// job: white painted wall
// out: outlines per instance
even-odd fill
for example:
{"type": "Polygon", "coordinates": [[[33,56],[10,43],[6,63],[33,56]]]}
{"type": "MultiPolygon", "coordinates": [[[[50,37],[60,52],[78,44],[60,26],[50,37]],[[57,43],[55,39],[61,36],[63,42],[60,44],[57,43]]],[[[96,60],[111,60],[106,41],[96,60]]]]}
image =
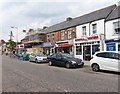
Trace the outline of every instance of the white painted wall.
{"type": "Polygon", "coordinates": [[[120,20],[120,19],[115,19],[113,20],[107,21],[105,24],[106,30],[105,28],[106,34],[106,39],[111,39],[118,38],[118,35],[115,35],[114,32],[114,28],[113,23],[118,21],[119,20],[120,20]]]}
{"type": "Polygon", "coordinates": [[[93,34],[92,29],[92,24],[97,24],[97,33],[95,34],[104,34],[104,19],[99,20],[95,21],[94,21],[90,23],[85,24],[77,26],[76,29],[76,38],[80,38],[83,37],[82,32],[82,27],[85,26],[86,26],[87,37],[90,36],[94,35],[93,34]],[[89,36],[89,34],[90,34],[90,35],[89,36]]]}
{"type": "Polygon", "coordinates": [[[89,35],[89,23],[81,25],[80,25],[76,27],[76,38],[80,38],[83,37],[82,32],[82,27],[85,26],[86,26],[86,33],[88,37],[89,35]]]}
{"type": "Polygon", "coordinates": [[[99,20],[92,22],[91,21],[90,28],[90,35],[93,35],[93,33],[92,30],[93,32],[92,28],[92,24],[97,24],[97,33],[95,34],[104,34],[104,19],[100,20],[99,20]]]}

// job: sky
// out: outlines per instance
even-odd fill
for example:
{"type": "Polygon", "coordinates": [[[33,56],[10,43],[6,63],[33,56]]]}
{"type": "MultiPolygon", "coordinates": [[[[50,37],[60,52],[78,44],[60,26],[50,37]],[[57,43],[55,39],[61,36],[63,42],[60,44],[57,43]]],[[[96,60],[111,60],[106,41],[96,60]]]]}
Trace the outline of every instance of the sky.
{"type": "Polygon", "coordinates": [[[94,11],[111,5],[116,4],[118,5],[119,0],[0,0],[0,35],[0,39],[5,39],[3,40],[7,41],[9,40],[9,36],[11,31],[13,32],[13,40],[16,41],[18,40],[19,41],[25,37],[26,33],[23,33],[22,30],[25,29],[33,28],[34,29],[38,28],[42,28],[45,26],[51,26],[58,23],[65,21],[67,17],[70,17],[74,18],[94,11]],[[10,28],[13,27],[15,28],[10,28]]]}

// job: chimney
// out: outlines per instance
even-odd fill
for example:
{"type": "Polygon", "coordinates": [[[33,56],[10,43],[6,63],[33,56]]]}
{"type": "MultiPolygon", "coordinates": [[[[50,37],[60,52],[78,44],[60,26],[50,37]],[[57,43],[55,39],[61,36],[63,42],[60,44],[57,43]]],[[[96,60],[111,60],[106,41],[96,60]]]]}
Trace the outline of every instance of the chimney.
{"type": "Polygon", "coordinates": [[[65,19],[67,20],[65,21],[68,21],[73,20],[71,19],[73,18],[69,17],[65,19]]]}

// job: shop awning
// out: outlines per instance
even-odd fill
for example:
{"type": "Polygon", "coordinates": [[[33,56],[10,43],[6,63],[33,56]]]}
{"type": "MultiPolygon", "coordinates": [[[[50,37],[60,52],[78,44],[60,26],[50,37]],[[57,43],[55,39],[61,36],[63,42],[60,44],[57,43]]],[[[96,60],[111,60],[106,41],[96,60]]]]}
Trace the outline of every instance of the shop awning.
{"type": "Polygon", "coordinates": [[[56,46],[56,48],[61,48],[70,47],[74,45],[72,44],[58,44],[60,45],[56,46]]]}

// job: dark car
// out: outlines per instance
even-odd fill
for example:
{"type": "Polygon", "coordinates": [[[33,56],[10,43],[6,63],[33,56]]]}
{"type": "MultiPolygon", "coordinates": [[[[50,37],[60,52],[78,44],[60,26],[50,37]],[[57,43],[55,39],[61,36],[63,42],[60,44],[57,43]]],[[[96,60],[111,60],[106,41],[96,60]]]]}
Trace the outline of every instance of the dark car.
{"type": "Polygon", "coordinates": [[[83,67],[84,65],[84,63],[81,59],[75,58],[69,54],[61,53],[55,53],[47,57],[49,61],[49,65],[51,66],[54,65],[61,66],[65,66],[66,68],[75,67],[83,67]]]}

